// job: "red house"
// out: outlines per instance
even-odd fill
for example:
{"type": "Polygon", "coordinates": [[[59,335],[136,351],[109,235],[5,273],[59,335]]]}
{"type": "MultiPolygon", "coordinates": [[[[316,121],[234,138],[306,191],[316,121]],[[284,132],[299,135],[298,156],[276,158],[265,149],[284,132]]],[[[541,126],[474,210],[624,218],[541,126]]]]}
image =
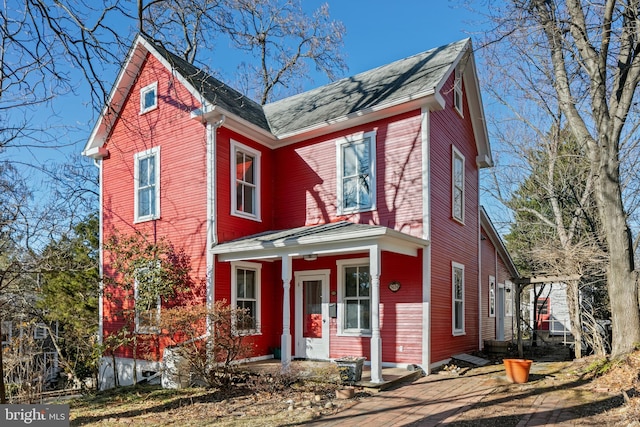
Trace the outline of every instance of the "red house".
{"type": "MultiPolygon", "coordinates": [[[[364,355],[372,367],[372,381],[382,381],[381,366],[417,364],[427,370],[456,354],[481,349],[483,339],[502,338],[493,313],[489,313],[489,274],[494,278],[494,301],[510,272],[496,267],[497,233],[482,229],[484,215],[479,203],[479,172],[493,164],[470,39],[465,39],[263,106],[140,35],[135,41],[106,106],[83,151],[100,165],[101,233],[103,242],[116,230],[164,237],[189,254],[195,275],[206,278],[206,301],[226,300],[250,310],[256,323],[246,331],[257,343],[256,359],[272,357],[270,348],[280,348],[284,365],[294,358],[329,360],[347,355],[364,355]]],[[[104,338],[120,329],[110,292],[105,292],[101,305],[101,333],[104,338]]],[[[121,381],[132,374],[131,350],[123,347],[116,358],[121,381]]],[[[156,371],[162,360],[137,362],[137,370],[156,371]]],[[[112,274],[105,259],[103,273],[112,274]]],[[[162,347],[151,355],[160,360],[162,347]]]]}

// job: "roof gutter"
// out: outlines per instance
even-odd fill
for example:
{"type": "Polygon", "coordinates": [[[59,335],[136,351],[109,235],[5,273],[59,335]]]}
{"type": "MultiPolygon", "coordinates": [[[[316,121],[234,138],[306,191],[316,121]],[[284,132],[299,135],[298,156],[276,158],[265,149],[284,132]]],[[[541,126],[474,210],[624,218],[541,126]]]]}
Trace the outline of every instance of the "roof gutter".
{"type": "Polygon", "coordinates": [[[301,141],[310,137],[317,136],[359,125],[359,124],[422,108],[427,108],[433,111],[440,110],[444,108],[446,104],[444,99],[435,86],[434,88],[422,92],[397,99],[392,102],[383,103],[364,109],[353,112],[343,116],[337,117],[286,133],[278,134],[276,138],[281,146],[301,141]]]}
{"type": "Polygon", "coordinates": [[[224,121],[225,127],[244,136],[268,146],[275,145],[276,138],[273,134],[266,130],[217,105],[213,105],[206,103],[200,108],[192,111],[190,115],[192,119],[197,120],[203,123],[207,123],[217,121],[224,117],[224,121]]]}

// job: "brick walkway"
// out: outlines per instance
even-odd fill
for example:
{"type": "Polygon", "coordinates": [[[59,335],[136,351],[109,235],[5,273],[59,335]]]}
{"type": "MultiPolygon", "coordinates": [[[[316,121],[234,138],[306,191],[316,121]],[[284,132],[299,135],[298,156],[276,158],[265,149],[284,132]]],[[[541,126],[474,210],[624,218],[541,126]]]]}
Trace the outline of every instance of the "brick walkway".
{"type": "MultiPolygon", "coordinates": [[[[456,425],[499,426],[509,425],[518,427],[558,425],[563,426],[583,425],[579,415],[573,411],[580,402],[574,401],[570,394],[577,385],[558,382],[552,387],[543,386],[536,382],[520,385],[508,385],[501,365],[494,365],[459,377],[435,374],[358,401],[352,406],[332,416],[322,418],[306,425],[351,427],[356,426],[371,427],[456,425]],[[511,387],[505,396],[504,386],[511,387]]],[[[538,374],[539,378],[547,375],[542,371],[538,374]]]]}
{"type": "Polygon", "coordinates": [[[493,391],[495,387],[488,384],[486,380],[479,378],[468,378],[460,377],[454,378],[432,375],[418,380],[413,383],[382,392],[373,397],[362,400],[350,408],[330,417],[326,417],[311,424],[313,426],[368,426],[372,427],[383,426],[404,426],[411,425],[428,426],[452,422],[460,412],[464,411],[493,391]]]}

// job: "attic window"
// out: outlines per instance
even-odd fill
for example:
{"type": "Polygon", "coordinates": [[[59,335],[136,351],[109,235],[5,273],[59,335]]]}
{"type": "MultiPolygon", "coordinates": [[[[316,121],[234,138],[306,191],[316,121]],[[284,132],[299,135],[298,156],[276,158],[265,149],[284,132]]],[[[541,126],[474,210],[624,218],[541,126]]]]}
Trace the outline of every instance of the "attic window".
{"type": "Polygon", "coordinates": [[[454,86],[454,106],[457,112],[461,115],[463,115],[463,104],[462,81],[462,72],[457,68],[455,69],[454,86]]]}
{"type": "Polygon", "coordinates": [[[140,114],[142,114],[157,108],[157,82],[155,82],[141,89],[140,94],[140,114]]]}

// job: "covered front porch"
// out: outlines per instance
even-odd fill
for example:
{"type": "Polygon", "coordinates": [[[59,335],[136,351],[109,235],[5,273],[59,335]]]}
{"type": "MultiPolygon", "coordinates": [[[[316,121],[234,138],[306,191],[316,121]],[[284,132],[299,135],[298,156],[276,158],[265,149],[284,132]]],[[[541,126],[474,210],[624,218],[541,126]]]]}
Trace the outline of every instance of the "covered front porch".
{"type": "MultiPolygon", "coordinates": [[[[381,278],[383,252],[409,257],[416,268],[415,276],[420,277],[418,300],[412,301],[419,310],[418,328],[415,332],[422,342],[421,351],[428,353],[428,293],[423,290],[423,263],[419,256],[428,245],[428,241],[381,226],[358,224],[343,221],[333,223],[262,233],[216,245],[210,250],[219,262],[279,261],[281,266],[282,304],[281,365],[287,367],[295,357],[330,360],[332,352],[331,341],[368,343],[370,384],[384,384],[383,361],[383,345],[381,333],[381,278]],[[341,283],[340,271],[349,271],[357,284],[341,283]],[[328,258],[335,260],[332,265],[320,263],[328,258]],[[305,269],[294,269],[295,262],[299,266],[303,261],[305,269]]],[[[419,360],[428,360],[428,355],[420,355],[419,360]]],[[[389,292],[397,292],[389,282],[389,292]]]]}

